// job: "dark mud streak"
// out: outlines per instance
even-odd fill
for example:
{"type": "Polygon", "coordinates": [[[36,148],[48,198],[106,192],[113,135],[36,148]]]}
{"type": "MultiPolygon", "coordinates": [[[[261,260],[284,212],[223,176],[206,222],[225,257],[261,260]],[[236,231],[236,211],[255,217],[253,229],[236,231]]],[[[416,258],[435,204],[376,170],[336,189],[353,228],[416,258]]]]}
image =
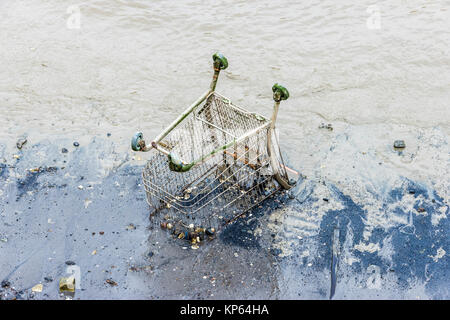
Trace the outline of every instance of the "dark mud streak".
{"type": "MultiPolygon", "coordinates": [[[[422,187],[418,183],[405,179],[402,186],[389,192],[389,196],[384,205],[385,210],[389,204],[402,201],[405,194],[413,195],[416,199],[420,196],[425,197],[424,201],[417,200],[414,205],[414,209],[424,208],[427,214],[422,215],[397,209],[395,214],[404,215],[412,217],[411,226],[401,226],[388,229],[378,228],[373,229],[369,241],[380,244],[382,249],[383,240],[391,236],[394,249],[392,257],[392,265],[380,257],[377,252],[371,253],[354,250],[353,254],[360,260],[352,265],[354,272],[363,274],[369,265],[375,265],[380,266],[381,275],[394,271],[398,278],[398,284],[402,290],[410,288],[412,280],[417,279],[426,283],[427,293],[439,300],[447,296],[450,282],[449,271],[450,262],[447,254],[443,258],[436,262],[430,257],[436,255],[436,250],[441,247],[448,253],[450,249],[450,239],[447,234],[450,229],[450,223],[448,219],[441,219],[437,226],[433,226],[431,222],[432,213],[437,212],[439,207],[446,205],[441,197],[434,191],[431,197],[426,189],[422,187]]],[[[353,229],[353,245],[358,244],[362,238],[364,226],[365,211],[335,187],[330,185],[330,189],[345,206],[343,210],[331,210],[326,213],[321,223],[318,238],[321,258],[316,259],[319,268],[326,268],[326,262],[334,259],[331,242],[333,226],[337,223],[346,228],[353,229]],[[326,242],[330,245],[320,245],[326,242]]],[[[346,233],[340,233],[339,242],[344,244],[346,233]]]]}
{"type": "Polygon", "coordinates": [[[332,245],[332,251],[331,272],[331,278],[330,295],[330,299],[332,299],[335,293],[337,281],[337,272],[339,257],[338,255],[340,243],[339,245],[339,233],[340,235],[339,225],[337,225],[334,230],[333,232],[332,245]]]}
{"type": "MultiPolygon", "coordinates": [[[[414,197],[417,199],[421,194],[426,200],[417,200],[414,205],[414,209],[424,208],[427,214],[423,215],[412,213],[412,227],[408,230],[398,228],[392,231],[392,240],[395,250],[393,257],[395,271],[398,275],[398,281],[402,288],[409,287],[411,278],[416,278],[422,281],[426,281],[426,287],[430,295],[434,296],[438,299],[443,298],[443,293],[438,289],[446,286],[448,291],[450,282],[449,271],[450,263],[448,253],[450,249],[450,239],[448,235],[450,228],[450,223],[448,218],[440,220],[438,226],[433,226],[431,220],[432,214],[438,212],[439,207],[446,205],[443,199],[434,190],[431,199],[428,191],[416,183],[405,178],[405,182],[403,186],[390,192],[391,197],[397,201],[401,200],[405,194],[405,190],[414,190],[414,197]],[[429,256],[436,256],[436,250],[441,247],[447,252],[446,256],[436,262],[429,256]]],[[[397,214],[406,215],[411,214],[398,209],[397,214]]],[[[446,214],[448,215],[448,205],[446,214]]]]}
{"type": "MultiPolygon", "coordinates": [[[[315,262],[320,269],[329,269],[329,263],[332,259],[332,245],[333,231],[336,225],[338,225],[343,229],[352,229],[354,237],[353,239],[354,243],[358,243],[361,239],[365,224],[364,224],[363,220],[365,216],[365,211],[352,200],[350,196],[345,195],[333,185],[329,185],[330,190],[331,190],[336,198],[341,201],[345,208],[340,210],[331,210],[326,213],[321,222],[318,237],[320,258],[315,258],[315,262]]],[[[365,265],[373,264],[374,257],[370,256],[365,256],[362,260],[365,265]]],[[[345,242],[347,233],[340,232],[338,237],[340,246],[345,242]]],[[[362,266],[357,266],[356,271],[361,273],[362,266]]],[[[316,199],[318,202],[320,199],[316,199]]]]}
{"type": "Polygon", "coordinates": [[[39,177],[43,175],[55,173],[57,172],[58,168],[54,167],[46,167],[44,168],[36,168],[38,171],[35,172],[27,171],[25,177],[17,180],[17,196],[16,201],[19,201],[27,192],[32,191],[39,191],[43,189],[43,187],[50,188],[57,186],[53,184],[48,184],[44,185],[38,182],[39,177]]]}

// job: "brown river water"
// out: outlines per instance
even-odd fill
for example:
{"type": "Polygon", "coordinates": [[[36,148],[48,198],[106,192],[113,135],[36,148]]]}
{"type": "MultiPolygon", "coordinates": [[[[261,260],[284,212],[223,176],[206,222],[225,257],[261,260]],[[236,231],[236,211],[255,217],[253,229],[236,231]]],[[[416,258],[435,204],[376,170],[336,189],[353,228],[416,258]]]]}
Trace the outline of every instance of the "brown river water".
{"type": "MultiPolygon", "coordinates": [[[[26,134],[30,143],[66,136],[83,144],[95,136],[111,133],[118,151],[134,155],[129,146],[131,135],[139,129],[149,141],[208,88],[212,75],[212,54],[218,50],[228,58],[229,66],[219,77],[217,91],[228,97],[236,104],[268,116],[272,109],[272,85],[278,81],[290,90],[290,99],[282,102],[277,122],[281,148],[289,165],[313,181],[329,180],[367,212],[364,240],[353,247],[361,252],[382,251],[369,241],[372,230],[378,226],[388,227],[409,222],[399,217],[386,217],[383,196],[404,177],[422,182],[440,195],[445,203],[449,201],[450,151],[448,136],[450,132],[450,1],[315,1],[144,1],[94,0],[90,1],[16,0],[0,2],[0,141],[13,151],[18,137],[26,134]],[[393,151],[392,144],[397,139],[405,140],[406,148],[400,155],[393,151]],[[321,123],[332,124],[333,130],[319,129],[321,123]]],[[[284,210],[275,214],[284,216],[284,235],[276,244],[285,256],[291,254],[292,243],[306,236],[316,234],[326,210],[340,208],[341,204],[329,200],[327,204],[313,205],[303,212],[284,210]]],[[[318,198],[328,197],[330,190],[319,185],[313,190],[318,198]]],[[[392,205],[407,208],[413,204],[406,200],[392,205]]],[[[437,214],[433,219],[438,222],[444,216],[437,214]]],[[[449,206],[439,211],[445,216],[449,206]]],[[[346,257],[350,265],[352,257],[346,257]]]]}

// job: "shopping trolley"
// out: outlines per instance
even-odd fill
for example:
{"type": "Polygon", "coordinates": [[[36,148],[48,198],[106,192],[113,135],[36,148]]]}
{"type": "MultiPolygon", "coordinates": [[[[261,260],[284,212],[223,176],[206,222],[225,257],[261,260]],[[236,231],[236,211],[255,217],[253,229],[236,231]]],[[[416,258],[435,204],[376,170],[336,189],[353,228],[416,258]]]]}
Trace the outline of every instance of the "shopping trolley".
{"type": "Polygon", "coordinates": [[[213,55],[214,76],[209,89],[188,108],[147,146],[140,131],[132,137],[131,146],[134,151],[152,151],[143,171],[143,182],[148,203],[153,210],[150,216],[163,228],[170,230],[176,237],[186,239],[195,243],[214,236],[222,228],[282,189],[290,189],[291,185],[279,148],[275,127],[280,101],[288,99],[289,95],[288,90],[277,83],[272,88],[275,103],[271,119],[234,105],[230,100],[215,91],[216,85],[220,71],[228,67],[228,60],[221,54],[217,53],[213,55]]]}

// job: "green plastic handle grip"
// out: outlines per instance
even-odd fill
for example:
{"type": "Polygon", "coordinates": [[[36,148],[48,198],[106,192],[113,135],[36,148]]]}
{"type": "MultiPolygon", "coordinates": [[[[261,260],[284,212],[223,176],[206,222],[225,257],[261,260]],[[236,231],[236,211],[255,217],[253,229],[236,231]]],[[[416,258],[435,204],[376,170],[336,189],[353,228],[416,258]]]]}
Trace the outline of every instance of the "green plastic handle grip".
{"type": "Polygon", "coordinates": [[[212,56],[215,63],[217,62],[219,65],[220,69],[224,70],[225,69],[228,67],[228,62],[225,56],[224,56],[220,53],[217,52],[212,56]]]}
{"type": "Polygon", "coordinates": [[[275,101],[287,100],[289,97],[289,93],[287,89],[283,86],[277,83],[273,85],[272,89],[273,93],[273,97],[275,101]]]}

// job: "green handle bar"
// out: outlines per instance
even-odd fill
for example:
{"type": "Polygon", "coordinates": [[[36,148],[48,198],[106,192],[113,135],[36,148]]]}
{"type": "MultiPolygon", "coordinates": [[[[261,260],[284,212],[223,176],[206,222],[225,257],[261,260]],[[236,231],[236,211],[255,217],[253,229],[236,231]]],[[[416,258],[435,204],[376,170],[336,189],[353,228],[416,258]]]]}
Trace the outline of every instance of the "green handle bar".
{"type": "Polygon", "coordinates": [[[283,86],[277,83],[275,84],[274,84],[272,88],[274,100],[278,102],[282,100],[287,100],[289,97],[289,93],[287,89],[283,86]]]}
{"type": "Polygon", "coordinates": [[[216,52],[218,53],[213,54],[213,60],[215,64],[217,63],[219,68],[223,70],[227,68],[228,67],[228,63],[227,58],[220,53],[216,52]]]}

